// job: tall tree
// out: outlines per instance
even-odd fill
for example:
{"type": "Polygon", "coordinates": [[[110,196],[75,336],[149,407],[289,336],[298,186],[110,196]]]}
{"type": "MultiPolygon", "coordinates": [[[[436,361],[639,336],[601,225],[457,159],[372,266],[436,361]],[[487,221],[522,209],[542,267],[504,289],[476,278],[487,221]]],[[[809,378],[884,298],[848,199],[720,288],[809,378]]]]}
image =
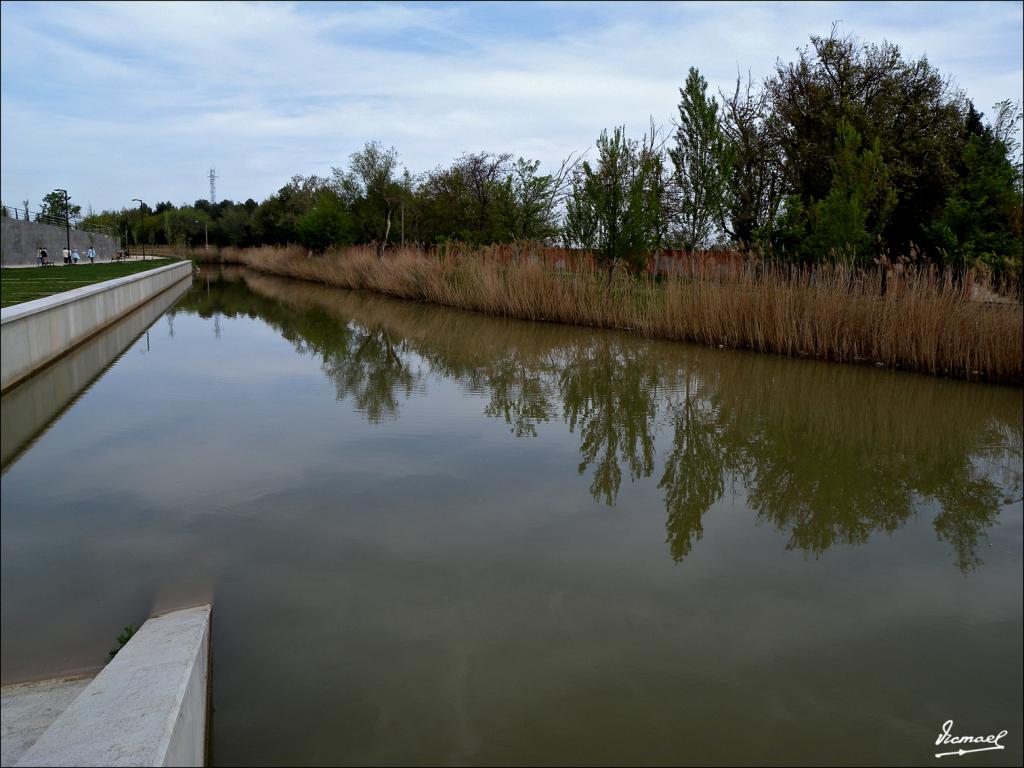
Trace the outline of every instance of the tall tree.
{"type": "Polygon", "coordinates": [[[338,168],[333,169],[335,183],[341,194],[348,199],[361,235],[368,240],[378,243],[378,254],[382,256],[391,236],[394,217],[400,206],[404,196],[404,189],[398,178],[399,156],[395,147],[385,149],[378,141],[366,142],[363,150],[351,154],[348,173],[338,168]]]}
{"type": "Polygon", "coordinates": [[[771,124],[782,153],[788,194],[798,195],[805,210],[828,195],[832,187],[836,127],[843,118],[862,136],[865,147],[878,145],[899,200],[883,230],[884,245],[893,253],[906,253],[911,243],[928,252],[935,245],[928,233],[929,224],[937,218],[956,180],[956,169],[964,139],[965,98],[925,59],[905,60],[898,46],[884,41],[881,45],[864,44],[852,37],[839,37],[834,28],[828,37],[812,36],[810,47],[800,50],[797,62],[777,63],[776,72],[766,83],[775,117],[771,124]]]}
{"type": "Polygon", "coordinates": [[[709,246],[713,235],[724,219],[727,183],[729,176],[729,158],[719,119],[717,101],[707,96],[707,82],[697,68],[690,67],[684,87],[680,89],[679,120],[675,134],[676,145],[668,151],[675,169],[675,180],[679,194],[679,220],[683,244],[689,248],[705,248],[709,246]]]}
{"type": "Polygon", "coordinates": [[[720,93],[723,107],[721,126],[731,161],[728,169],[724,227],[731,239],[743,248],[754,246],[764,247],[770,240],[782,197],[781,159],[778,145],[772,133],[770,122],[772,118],[767,90],[755,86],[748,72],[745,84],[738,76],[734,92],[730,95],[720,93]]]}
{"type": "MultiPolygon", "coordinates": [[[[326,179],[315,175],[307,177],[295,174],[290,182],[261,204],[254,215],[253,226],[253,234],[258,242],[269,244],[285,244],[299,242],[298,229],[299,221],[315,204],[321,191],[329,187],[331,183],[326,179]]],[[[200,208],[199,200],[195,208],[200,208]]]]}
{"type": "Polygon", "coordinates": [[[560,232],[559,206],[563,201],[577,161],[571,154],[554,174],[538,174],[540,162],[519,158],[512,167],[510,175],[510,187],[512,195],[512,204],[509,232],[512,239],[550,241],[560,232]]]}
{"type": "Polygon", "coordinates": [[[1021,200],[1021,167],[1015,129],[1020,120],[1020,106],[1007,101],[995,105],[996,120],[984,126],[979,119],[963,150],[963,174],[946,202],[941,215],[932,228],[932,233],[941,247],[947,261],[957,266],[968,266],[980,261],[989,267],[998,279],[1019,277],[1022,263],[1021,200]]]}
{"type": "Polygon", "coordinates": [[[664,245],[668,227],[666,212],[669,181],[662,149],[657,141],[657,134],[652,124],[651,133],[640,142],[626,138],[624,127],[615,128],[612,134],[602,131],[596,145],[598,156],[595,165],[587,161],[582,162],[573,177],[571,193],[567,201],[564,238],[567,244],[595,250],[610,272],[622,262],[635,271],[643,266],[650,253],[664,245]]]}
{"type": "Polygon", "coordinates": [[[64,194],[58,191],[53,191],[44,196],[42,201],[41,216],[63,220],[66,216],[73,221],[81,215],[81,206],[73,203],[68,199],[66,200],[64,194]]]}
{"type": "Polygon", "coordinates": [[[352,227],[350,215],[334,191],[326,190],[320,194],[316,203],[303,217],[298,223],[298,235],[301,243],[314,254],[320,255],[329,247],[352,243],[352,227]]]}
{"type": "Polygon", "coordinates": [[[862,137],[847,121],[841,120],[837,128],[836,145],[836,157],[832,164],[833,177],[830,192],[824,199],[815,203],[811,209],[809,237],[805,244],[805,252],[810,260],[823,260],[829,257],[838,257],[854,263],[866,264],[878,250],[877,246],[882,230],[897,202],[897,195],[891,184],[889,171],[882,159],[879,139],[870,147],[862,149],[862,137]]]}

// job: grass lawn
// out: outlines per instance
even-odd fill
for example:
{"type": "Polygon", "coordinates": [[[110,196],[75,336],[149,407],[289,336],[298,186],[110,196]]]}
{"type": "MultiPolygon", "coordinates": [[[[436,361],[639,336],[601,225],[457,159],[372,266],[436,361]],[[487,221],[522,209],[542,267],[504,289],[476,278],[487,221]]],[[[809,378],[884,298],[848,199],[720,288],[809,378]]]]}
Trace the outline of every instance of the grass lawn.
{"type": "Polygon", "coordinates": [[[56,265],[48,267],[4,268],[0,271],[0,306],[5,307],[100,282],[141,272],[171,263],[172,259],[151,259],[146,261],[134,261],[125,263],[79,264],[74,266],[56,265]]]}

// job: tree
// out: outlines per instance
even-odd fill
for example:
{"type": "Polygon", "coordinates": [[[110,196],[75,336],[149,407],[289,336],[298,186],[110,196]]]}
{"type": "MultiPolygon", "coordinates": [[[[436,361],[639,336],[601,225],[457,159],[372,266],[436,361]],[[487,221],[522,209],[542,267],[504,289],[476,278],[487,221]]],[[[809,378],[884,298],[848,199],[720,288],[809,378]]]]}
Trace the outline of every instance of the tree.
{"type": "Polygon", "coordinates": [[[1022,255],[1021,224],[1021,168],[1014,128],[1020,120],[1019,106],[1006,101],[995,105],[996,119],[988,125],[981,125],[979,114],[976,127],[963,149],[963,174],[946,202],[941,215],[932,227],[932,233],[950,263],[965,268],[979,261],[988,266],[998,278],[1014,277],[1020,274],[1022,255]]]}
{"type": "Polygon", "coordinates": [[[732,95],[720,94],[723,106],[721,128],[726,144],[726,151],[731,161],[726,179],[725,220],[722,225],[730,237],[743,248],[756,245],[762,248],[769,244],[782,199],[782,165],[778,145],[772,134],[770,106],[766,89],[756,89],[749,73],[744,86],[739,76],[732,95]]]}
{"type": "Polygon", "coordinates": [[[529,164],[521,168],[522,176],[517,181],[509,153],[463,153],[449,168],[438,168],[428,174],[418,190],[417,204],[424,234],[434,242],[459,241],[475,244],[484,244],[512,240],[517,225],[530,227],[537,223],[520,220],[517,204],[519,194],[530,196],[537,193],[536,184],[542,184],[534,174],[536,168],[529,164]]]}
{"type": "Polygon", "coordinates": [[[873,146],[861,151],[862,137],[846,120],[841,120],[837,129],[836,143],[836,158],[832,163],[833,178],[829,194],[810,208],[810,231],[804,247],[804,254],[811,260],[822,260],[830,256],[840,256],[851,262],[865,264],[877,253],[882,230],[897,202],[897,195],[891,185],[888,169],[882,160],[879,142],[876,138],[873,146]]]}
{"type": "Polygon", "coordinates": [[[417,236],[428,242],[442,242],[450,240],[472,241],[471,207],[468,191],[461,173],[454,167],[448,168],[438,167],[426,174],[417,191],[415,203],[417,226],[417,236]]]}
{"type": "Polygon", "coordinates": [[[475,244],[506,242],[517,239],[550,240],[560,232],[558,209],[564,198],[576,160],[571,155],[554,174],[539,174],[539,161],[520,158],[513,164],[509,153],[464,153],[447,168],[438,168],[428,174],[415,195],[418,225],[429,240],[436,242],[455,240],[475,244]]]}
{"type": "Polygon", "coordinates": [[[501,218],[507,218],[512,196],[509,185],[503,184],[509,175],[511,154],[507,153],[493,154],[486,151],[473,154],[465,153],[456,162],[454,166],[469,194],[472,226],[475,231],[475,240],[480,243],[499,241],[506,238],[502,237],[501,218]]]}
{"type": "Polygon", "coordinates": [[[268,244],[283,244],[299,242],[298,229],[299,221],[315,204],[320,192],[331,186],[327,179],[313,175],[308,177],[296,175],[274,195],[267,199],[256,211],[253,224],[253,235],[257,242],[268,244]]]}
{"type": "Polygon", "coordinates": [[[566,170],[568,161],[564,162],[557,175],[538,175],[539,161],[530,161],[520,157],[513,166],[510,176],[511,199],[513,204],[508,228],[511,239],[534,240],[549,240],[555,237],[560,230],[557,206],[569,175],[566,170]]]}
{"type": "Polygon", "coordinates": [[[328,247],[351,243],[352,224],[351,219],[342,202],[333,192],[325,191],[320,195],[316,204],[303,216],[298,226],[298,233],[301,244],[317,255],[322,254],[328,247]]]}
{"type": "Polygon", "coordinates": [[[226,245],[243,247],[251,244],[252,215],[246,205],[236,204],[224,210],[218,223],[220,232],[226,245]]]}
{"type": "Polygon", "coordinates": [[[364,150],[351,154],[348,173],[336,167],[332,169],[337,190],[349,203],[354,215],[356,225],[363,237],[378,243],[380,257],[389,241],[393,217],[404,196],[404,191],[396,176],[398,165],[398,153],[395,148],[383,149],[377,140],[365,143],[364,150]]]}
{"type": "Polygon", "coordinates": [[[697,68],[690,67],[684,87],[680,89],[679,120],[675,134],[676,145],[668,151],[675,169],[675,180],[679,195],[679,217],[682,240],[687,248],[707,248],[714,231],[724,219],[727,183],[730,163],[718,116],[718,105],[716,100],[707,96],[707,82],[697,68]]]}
{"type": "Polygon", "coordinates": [[[652,124],[650,133],[640,142],[626,138],[624,127],[615,128],[611,136],[604,130],[597,141],[598,158],[595,166],[585,160],[574,174],[570,196],[567,201],[564,238],[567,244],[596,250],[599,258],[611,273],[617,264],[624,263],[634,270],[641,268],[651,252],[663,246],[667,236],[668,220],[666,213],[669,180],[666,172],[663,152],[657,142],[657,133],[652,124]]]}
{"type": "Polygon", "coordinates": [[[787,194],[798,195],[806,208],[829,195],[832,185],[836,125],[844,118],[861,136],[866,147],[878,147],[899,199],[883,229],[883,241],[889,252],[906,253],[912,242],[926,252],[936,250],[928,228],[941,211],[955,183],[964,136],[965,98],[924,58],[905,61],[898,46],[884,41],[881,45],[863,44],[852,37],[838,37],[834,28],[828,37],[811,36],[811,47],[800,50],[797,62],[777,63],[775,74],[766,82],[774,117],[770,124],[781,151],[787,194]]]}
{"type": "Polygon", "coordinates": [[[63,192],[57,191],[53,191],[43,197],[40,215],[43,217],[49,217],[62,220],[66,217],[71,220],[79,218],[81,214],[81,206],[70,202],[70,199],[66,200],[63,192]]]}

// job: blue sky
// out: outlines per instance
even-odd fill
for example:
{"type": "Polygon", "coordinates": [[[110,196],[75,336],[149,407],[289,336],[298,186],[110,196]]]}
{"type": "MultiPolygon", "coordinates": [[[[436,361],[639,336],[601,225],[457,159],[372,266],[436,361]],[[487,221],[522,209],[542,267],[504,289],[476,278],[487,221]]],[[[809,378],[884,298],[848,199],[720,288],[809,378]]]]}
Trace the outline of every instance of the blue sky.
{"type": "Polygon", "coordinates": [[[509,151],[555,167],[566,154],[590,147],[602,128],[620,124],[638,136],[651,120],[670,129],[681,84],[689,66],[699,66],[715,90],[729,87],[738,69],[763,79],[779,57],[789,61],[812,34],[827,34],[834,20],[842,31],[875,43],[887,39],[900,45],[906,56],[926,55],[987,113],[996,100],[1022,97],[1023,3],[377,3],[54,3],[4,2],[0,8],[0,195],[7,206],[29,199],[34,210],[45,192],[65,186],[76,200],[97,210],[133,205],[131,198],[182,203],[208,196],[208,169],[217,166],[217,198],[264,200],[297,173],[327,175],[372,137],[399,148],[403,163],[415,174],[447,163],[464,151],[509,151]]]}

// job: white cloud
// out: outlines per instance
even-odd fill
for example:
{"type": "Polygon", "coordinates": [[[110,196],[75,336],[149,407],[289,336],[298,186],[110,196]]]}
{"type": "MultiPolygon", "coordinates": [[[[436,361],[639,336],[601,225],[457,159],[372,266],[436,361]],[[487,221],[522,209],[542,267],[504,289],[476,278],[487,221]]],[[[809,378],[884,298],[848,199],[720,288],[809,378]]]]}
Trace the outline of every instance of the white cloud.
{"type": "Polygon", "coordinates": [[[571,151],[590,146],[600,129],[622,123],[638,134],[652,117],[668,126],[688,66],[699,65],[714,89],[728,87],[738,68],[763,78],[778,57],[788,60],[812,33],[825,34],[834,19],[843,19],[840,29],[871,41],[894,40],[911,56],[924,55],[959,82],[985,111],[995,100],[1021,94],[1020,4],[918,6],[807,4],[690,4],[500,7],[489,24],[487,6],[232,4],[210,3],[78,3],[58,6],[2,5],[2,193],[5,200],[38,199],[55,186],[66,186],[98,208],[123,206],[133,197],[180,202],[206,196],[206,172],[213,163],[219,168],[219,197],[264,199],[295,173],[326,173],[372,137],[397,146],[412,171],[427,170],[465,151],[484,149],[534,155],[552,166],[571,151]]]}

